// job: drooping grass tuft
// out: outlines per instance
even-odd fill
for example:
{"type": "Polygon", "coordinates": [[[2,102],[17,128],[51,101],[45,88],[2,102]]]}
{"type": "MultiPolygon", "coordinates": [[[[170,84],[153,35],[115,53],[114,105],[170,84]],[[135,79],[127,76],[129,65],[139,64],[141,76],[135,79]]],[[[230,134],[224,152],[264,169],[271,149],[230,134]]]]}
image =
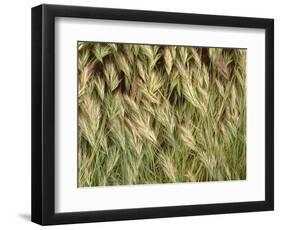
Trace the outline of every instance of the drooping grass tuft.
{"type": "Polygon", "coordinates": [[[114,185],[165,183],[213,181],[230,180],[242,180],[246,178],[246,50],[229,48],[196,48],[192,47],[84,42],[79,42],[77,47],[78,57],[78,142],[78,187],[114,185]]]}

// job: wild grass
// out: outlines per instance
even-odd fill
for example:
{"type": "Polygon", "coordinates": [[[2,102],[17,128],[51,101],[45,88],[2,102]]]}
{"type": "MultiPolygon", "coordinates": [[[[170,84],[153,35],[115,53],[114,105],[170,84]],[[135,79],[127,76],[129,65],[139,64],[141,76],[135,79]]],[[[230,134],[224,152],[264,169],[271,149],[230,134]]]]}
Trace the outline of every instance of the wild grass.
{"type": "Polygon", "coordinates": [[[207,48],[172,46],[78,42],[78,76],[79,80],[78,95],[78,187],[95,186],[187,182],[242,180],[246,178],[246,50],[229,48],[207,48]]]}

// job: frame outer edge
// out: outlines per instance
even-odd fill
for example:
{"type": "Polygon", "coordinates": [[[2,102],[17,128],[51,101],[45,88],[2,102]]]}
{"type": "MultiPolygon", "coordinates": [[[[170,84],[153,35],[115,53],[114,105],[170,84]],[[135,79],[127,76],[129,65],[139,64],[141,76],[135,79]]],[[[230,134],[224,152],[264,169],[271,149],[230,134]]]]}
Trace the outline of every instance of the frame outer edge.
{"type": "Polygon", "coordinates": [[[274,210],[274,19],[269,19],[267,22],[265,35],[266,43],[265,61],[266,63],[265,79],[266,97],[266,128],[265,126],[266,132],[265,136],[266,140],[266,146],[265,150],[266,154],[266,168],[265,166],[266,174],[265,184],[266,188],[265,193],[265,197],[268,209],[269,210],[274,210]]]}
{"type": "Polygon", "coordinates": [[[54,223],[53,217],[55,216],[55,142],[55,66],[55,50],[54,46],[55,26],[55,16],[54,12],[49,5],[42,4],[42,36],[43,34],[42,43],[42,113],[42,186],[42,225],[49,225],[54,223]]]}
{"type": "Polygon", "coordinates": [[[31,101],[32,105],[31,112],[31,139],[32,137],[31,146],[31,174],[32,178],[31,183],[31,220],[36,223],[42,224],[42,210],[43,206],[42,201],[42,185],[43,181],[42,176],[42,113],[42,41],[43,37],[42,30],[42,20],[43,13],[42,6],[38,6],[31,9],[31,55],[32,53],[31,62],[31,101]]]}

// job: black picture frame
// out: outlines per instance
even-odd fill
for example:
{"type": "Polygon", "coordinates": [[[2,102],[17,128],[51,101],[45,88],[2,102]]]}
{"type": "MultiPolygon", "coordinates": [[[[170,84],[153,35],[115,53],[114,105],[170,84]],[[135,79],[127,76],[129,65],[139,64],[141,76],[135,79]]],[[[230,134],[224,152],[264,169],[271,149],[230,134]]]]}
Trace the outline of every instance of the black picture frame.
{"type": "Polygon", "coordinates": [[[101,8],[53,5],[40,5],[32,8],[32,202],[31,213],[33,222],[43,225],[64,224],[90,222],[169,217],[245,212],[274,210],[274,204],[274,19],[238,17],[162,12],[101,8]],[[265,181],[265,200],[233,203],[189,205],[167,207],[145,208],[98,211],[55,213],[55,114],[55,68],[54,63],[55,58],[54,35],[55,17],[62,17],[119,20],[145,22],[201,25],[265,29],[265,111],[265,181]]]}

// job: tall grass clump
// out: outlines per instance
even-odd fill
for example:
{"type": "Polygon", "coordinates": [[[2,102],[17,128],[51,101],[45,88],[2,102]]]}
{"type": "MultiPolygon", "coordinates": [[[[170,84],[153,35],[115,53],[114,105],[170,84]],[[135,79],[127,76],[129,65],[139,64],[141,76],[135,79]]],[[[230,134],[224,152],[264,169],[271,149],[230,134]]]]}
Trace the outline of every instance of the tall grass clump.
{"type": "Polygon", "coordinates": [[[246,50],[230,48],[208,48],[173,46],[103,43],[87,42],[78,42],[78,187],[117,185],[186,182],[241,180],[246,179],[246,50]]]}

